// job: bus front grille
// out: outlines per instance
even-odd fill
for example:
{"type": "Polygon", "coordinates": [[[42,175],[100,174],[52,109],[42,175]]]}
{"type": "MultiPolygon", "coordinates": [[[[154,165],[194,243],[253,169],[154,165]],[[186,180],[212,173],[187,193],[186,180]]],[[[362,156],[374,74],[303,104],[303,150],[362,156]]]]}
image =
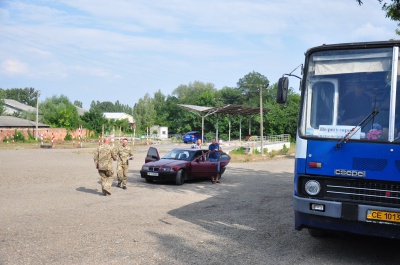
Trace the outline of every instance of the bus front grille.
{"type": "Polygon", "coordinates": [[[337,200],[335,199],[360,203],[394,205],[400,206],[400,185],[396,183],[383,182],[377,181],[354,180],[336,179],[329,179],[325,181],[325,191],[324,193],[326,198],[337,200]]]}

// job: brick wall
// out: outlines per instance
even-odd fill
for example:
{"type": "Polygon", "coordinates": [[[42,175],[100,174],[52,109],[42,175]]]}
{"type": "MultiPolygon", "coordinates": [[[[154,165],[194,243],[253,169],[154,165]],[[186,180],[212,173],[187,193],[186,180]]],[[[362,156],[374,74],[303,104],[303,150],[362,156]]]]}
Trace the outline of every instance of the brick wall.
{"type": "MultiPolygon", "coordinates": [[[[38,131],[38,139],[40,139],[42,133],[44,139],[48,140],[47,141],[47,142],[51,141],[52,134],[54,134],[54,140],[57,141],[64,141],[64,139],[67,134],[67,129],[61,128],[39,128],[38,131]]],[[[25,139],[29,139],[28,130],[32,136],[35,137],[36,128],[0,128],[0,142],[3,142],[4,137],[8,137],[7,138],[11,137],[15,134],[15,130],[22,133],[24,135],[25,139]]],[[[84,128],[81,131],[81,136],[82,138],[86,138],[90,132],[90,131],[84,128]]],[[[78,139],[78,130],[69,131],[73,138],[75,135],[75,139],[78,139]]]]}

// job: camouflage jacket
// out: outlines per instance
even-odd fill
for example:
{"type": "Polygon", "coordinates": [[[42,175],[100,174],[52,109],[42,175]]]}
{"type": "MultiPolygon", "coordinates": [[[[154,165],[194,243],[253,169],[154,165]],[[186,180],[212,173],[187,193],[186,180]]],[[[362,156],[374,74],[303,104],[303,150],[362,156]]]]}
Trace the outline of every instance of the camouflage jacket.
{"type": "Polygon", "coordinates": [[[99,165],[98,166],[98,170],[105,170],[109,171],[113,170],[113,168],[112,161],[117,159],[116,153],[114,149],[109,145],[102,145],[98,147],[97,151],[94,155],[94,162],[99,165]]]}
{"type": "Polygon", "coordinates": [[[129,156],[133,156],[131,148],[129,146],[125,146],[121,145],[118,147],[117,154],[117,158],[118,164],[128,164],[127,161],[129,156]]]}

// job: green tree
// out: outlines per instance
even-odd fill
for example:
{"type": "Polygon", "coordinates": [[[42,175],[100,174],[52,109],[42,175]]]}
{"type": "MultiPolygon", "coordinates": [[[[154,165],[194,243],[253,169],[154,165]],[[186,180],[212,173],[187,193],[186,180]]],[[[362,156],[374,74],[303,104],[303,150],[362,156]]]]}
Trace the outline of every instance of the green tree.
{"type": "Polygon", "coordinates": [[[18,117],[24,119],[32,121],[36,121],[36,110],[34,111],[23,111],[19,113],[18,117]]]}
{"type": "Polygon", "coordinates": [[[4,91],[4,98],[7,99],[12,99],[24,104],[34,107],[36,107],[37,97],[37,92],[34,88],[30,87],[32,88],[23,88],[25,89],[19,88],[14,88],[2,90],[4,91]]]}
{"type": "Polygon", "coordinates": [[[81,122],[81,121],[76,108],[69,100],[66,96],[62,95],[60,97],[54,96],[51,98],[47,98],[44,102],[39,105],[39,109],[42,116],[42,122],[48,124],[52,127],[58,127],[70,129],[76,129],[81,122]]]}
{"type": "Polygon", "coordinates": [[[246,75],[237,82],[237,90],[242,94],[243,98],[243,104],[250,106],[259,106],[259,94],[260,88],[264,87],[265,85],[269,84],[269,80],[263,75],[257,72],[252,72],[246,75]]]}
{"type": "Polygon", "coordinates": [[[117,112],[113,103],[108,101],[102,102],[96,101],[98,102],[92,101],[91,105],[90,106],[90,110],[94,110],[102,112],[102,113],[107,112],[117,112]]]}
{"type": "MultiPolygon", "coordinates": [[[[199,95],[207,91],[213,93],[217,91],[213,84],[211,83],[205,83],[200,81],[196,81],[192,83],[189,83],[189,85],[181,85],[174,90],[172,94],[174,96],[176,96],[181,104],[186,104],[199,105],[199,95]]],[[[206,105],[208,107],[210,103],[206,105]]]]}
{"type": "Polygon", "coordinates": [[[265,106],[270,109],[266,116],[267,118],[264,125],[265,131],[267,135],[290,134],[293,140],[295,139],[297,128],[298,117],[299,113],[300,99],[300,95],[294,92],[292,88],[289,89],[288,98],[286,105],[281,105],[275,102],[275,97],[277,89],[278,84],[274,84],[271,88],[269,88],[267,93],[267,98],[265,106]]]}
{"type": "Polygon", "coordinates": [[[103,124],[108,126],[108,122],[106,118],[104,118],[103,114],[101,111],[94,109],[90,109],[89,111],[84,113],[84,114],[81,118],[83,122],[83,126],[98,133],[101,133],[103,124]]]}
{"type": "Polygon", "coordinates": [[[166,99],[165,95],[160,91],[162,90],[158,90],[158,91],[154,93],[153,103],[156,114],[154,121],[156,125],[165,126],[165,125],[167,121],[168,112],[166,108],[166,99]]]}
{"type": "Polygon", "coordinates": [[[134,109],[134,115],[133,115],[136,123],[137,129],[143,132],[145,132],[147,127],[154,125],[155,118],[156,116],[156,112],[154,106],[154,102],[150,95],[147,92],[144,97],[145,98],[139,99],[139,100],[137,104],[135,104],[134,109]]]}
{"type": "Polygon", "coordinates": [[[109,101],[102,102],[96,101],[98,102],[93,101],[91,102],[90,109],[91,109],[102,112],[102,113],[107,112],[123,112],[127,114],[132,115],[133,113],[133,108],[128,105],[122,104],[117,100],[115,103],[115,104],[109,101]]]}
{"type": "Polygon", "coordinates": [[[4,103],[5,105],[4,98],[4,92],[1,88],[0,91],[0,116],[3,115],[4,115],[5,109],[4,103]]]}
{"type": "Polygon", "coordinates": [[[223,87],[219,92],[219,97],[223,102],[225,104],[230,104],[243,105],[244,101],[244,98],[242,94],[239,90],[240,89],[229,87],[223,87]]]}
{"type": "Polygon", "coordinates": [[[82,108],[83,105],[81,101],[75,100],[73,104],[78,107],[82,108]]]}
{"type": "Polygon", "coordinates": [[[131,115],[133,114],[133,108],[128,105],[122,104],[117,100],[114,105],[114,112],[121,112],[131,115]]]}

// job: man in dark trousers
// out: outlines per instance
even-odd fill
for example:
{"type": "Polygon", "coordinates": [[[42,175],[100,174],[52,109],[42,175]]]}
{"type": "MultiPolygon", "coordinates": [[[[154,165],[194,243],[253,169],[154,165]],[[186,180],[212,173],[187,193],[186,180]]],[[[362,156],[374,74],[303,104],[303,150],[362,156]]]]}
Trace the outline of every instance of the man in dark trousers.
{"type": "Polygon", "coordinates": [[[209,146],[209,153],[210,151],[209,160],[211,162],[217,162],[218,164],[217,171],[216,175],[213,175],[211,180],[213,184],[218,183],[220,183],[220,176],[219,171],[220,173],[220,167],[219,158],[221,149],[215,138],[214,139],[213,137],[212,142],[209,146]]]}

